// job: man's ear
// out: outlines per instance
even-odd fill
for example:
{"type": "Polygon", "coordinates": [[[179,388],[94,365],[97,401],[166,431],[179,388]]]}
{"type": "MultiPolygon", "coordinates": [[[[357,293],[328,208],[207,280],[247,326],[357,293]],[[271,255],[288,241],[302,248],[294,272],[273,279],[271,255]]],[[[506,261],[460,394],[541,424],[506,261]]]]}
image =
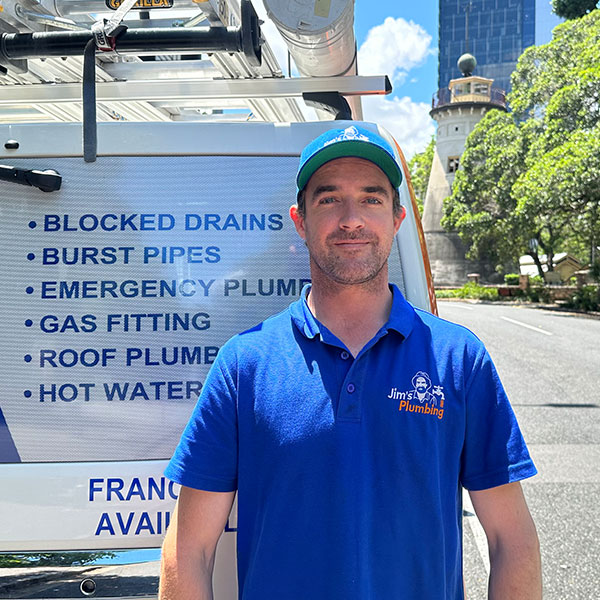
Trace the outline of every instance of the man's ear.
{"type": "Polygon", "coordinates": [[[406,216],[406,208],[402,205],[398,214],[394,216],[394,225],[395,233],[397,233],[399,229],[401,224],[405,218],[406,216]]]}
{"type": "Polygon", "coordinates": [[[295,204],[290,207],[290,212],[289,210],[290,217],[294,223],[296,230],[301,238],[305,239],[304,217],[301,215],[297,205],[295,204]]]}

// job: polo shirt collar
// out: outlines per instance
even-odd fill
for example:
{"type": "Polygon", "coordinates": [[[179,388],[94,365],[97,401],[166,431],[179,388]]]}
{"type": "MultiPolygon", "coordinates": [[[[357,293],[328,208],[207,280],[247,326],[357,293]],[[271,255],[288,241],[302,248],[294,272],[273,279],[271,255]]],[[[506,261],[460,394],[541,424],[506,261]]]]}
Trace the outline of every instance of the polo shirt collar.
{"type": "MultiPolygon", "coordinates": [[[[389,284],[393,295],[392,306],[388,320],[380,331],[380,335],[386,333],[391,329],[396,331],[401,334],[404,338],[408,337],[414,325],[415,313],[414,309],[410,303],[408,303],[401,292],[395,284],[389,284]]],[[[307,300],[311,285],[307,283],[302,290],[300,299],[292,304],[290,307],[291,318],[300,332],[306,337],[310,339],[320,335],[322,340],[324,335],[331,334],[328,329],[316,319],[308,307],[307,300]]]]}

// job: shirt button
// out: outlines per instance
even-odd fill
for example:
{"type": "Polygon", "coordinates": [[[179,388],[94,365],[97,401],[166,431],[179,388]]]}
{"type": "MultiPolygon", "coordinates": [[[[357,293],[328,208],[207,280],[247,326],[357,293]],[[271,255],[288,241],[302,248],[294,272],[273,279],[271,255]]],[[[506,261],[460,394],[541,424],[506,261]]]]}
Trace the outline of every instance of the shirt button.
{"type": "Polygon", "coordinates": [[[347,387],[347,392],[349,393],[353,393],[355,390],[355,385],[353,383],[349,383],[347,387]]]}
{"type": "Polygon", "coordinates": [[[348,352],[346,351],[342,351],[340,356],[343,360],[347,360],[349,357],[350,356],[348,352]]]}

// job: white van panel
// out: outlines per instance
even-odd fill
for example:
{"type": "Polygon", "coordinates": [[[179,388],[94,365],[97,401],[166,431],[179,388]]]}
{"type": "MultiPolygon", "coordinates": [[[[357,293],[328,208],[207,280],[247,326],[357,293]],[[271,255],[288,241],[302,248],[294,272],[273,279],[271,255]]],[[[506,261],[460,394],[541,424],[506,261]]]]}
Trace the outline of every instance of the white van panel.
{"type": "MultiPolygon", "coordinates": [[[[0,126],[1,139],[18,141],[18,150],[1,149],[1,163],[29,169],[55,169],[63,176],[61,190],[53,193],[0,181],[0,480],[0,551],[158,547],[176,494],[163,493],[162,471],[188,418],[216,351],[230,336],[283,309],[296,298],[309,277],[307,252],[287,214],[295,198],[295,176],[299,153],[307,142],[328,128],[349,126],[347,122],[294,124],[99,123],[97,162],[85,163],[81,156],[81,127],[76,124],[20,125],[0,126]]],[[[406,181],[401,186],[401,201],[409,210],[390,260],[390,277],[415,305],[430,310],[424,263],[406,181]]],[[[227,532],[222,543],[224,581],[231,580],[235,533],[227,532]]]]}

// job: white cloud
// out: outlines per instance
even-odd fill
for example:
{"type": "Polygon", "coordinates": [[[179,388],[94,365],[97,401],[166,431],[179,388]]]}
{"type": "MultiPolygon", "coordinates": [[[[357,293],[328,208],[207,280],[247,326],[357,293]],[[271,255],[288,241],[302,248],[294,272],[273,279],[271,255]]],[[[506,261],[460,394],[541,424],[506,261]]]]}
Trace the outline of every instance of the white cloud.
{"type": "Polygon", "coordinates": [[[362,98],[363,116],[364,120],[377,123],[382,126],[391,133],[401,148],[407,160],[425,148],[435,131],[434,121],[429,116],[430,107],[427,103],[414,102],[407,96],[400,98],[394,97],[390,98],[382,96],[370,96],[362,98]]]}
{"type": "MultiPolygon", "coordinates": [[[[358,51],[359,75],[378,75],[387,74],[397,86],[405,80],[409,70],[422,64],[430,55],[435,54],[436,50],[431,48],[432,37],[420,25],[397,18],[387,17],[383,23],[372,28],[358,51]]],[[[392,134],[408,159],[425,148],[435,130],[434,123],[429,116],[430,105],[423,103],[417,103],[406,97],[362,96],[363,120],[379,123],[392,134]]],[[[287,47],[272,21],[267,16],[261,0],[253,2],[260,18],[264,20],[262,27],[263,34],[268,41],[283,71],[287,76],[287,47]]],[[[314,110],[308,108],[301,102],[300,104],[308,119],[315,120],[314,110]]],[[[292,75],[299,76],[296,69],[292,62],[292,75]]]]}
{"type": "Polygon", "coordinates": [[[358,51],[358,59],[359,75],[388,75],[391,81],[397,85],[403,83],[409,70],[422,64],[430,55],[435,54],[435,49],[431,48],[432,37],[419,25],[412,21],[408,22],[401,18],[387,17],[383,23],[370,29],[366,39],[358,51]]]}

